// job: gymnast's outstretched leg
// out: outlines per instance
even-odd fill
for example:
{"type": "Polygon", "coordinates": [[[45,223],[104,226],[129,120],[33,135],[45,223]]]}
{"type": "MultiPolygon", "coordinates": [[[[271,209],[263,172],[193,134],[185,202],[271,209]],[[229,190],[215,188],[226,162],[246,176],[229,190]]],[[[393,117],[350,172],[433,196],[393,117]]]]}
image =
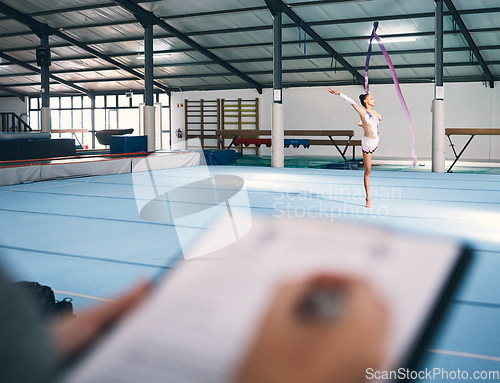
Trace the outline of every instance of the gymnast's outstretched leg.
{"type": "Polygon", "coordinates": [[[363,152],[364,174],[364,184],[366,195],[366,206],[367,208],[371,208],[370,184],[371,164],[371,153],[369,153],[363,152]]]}

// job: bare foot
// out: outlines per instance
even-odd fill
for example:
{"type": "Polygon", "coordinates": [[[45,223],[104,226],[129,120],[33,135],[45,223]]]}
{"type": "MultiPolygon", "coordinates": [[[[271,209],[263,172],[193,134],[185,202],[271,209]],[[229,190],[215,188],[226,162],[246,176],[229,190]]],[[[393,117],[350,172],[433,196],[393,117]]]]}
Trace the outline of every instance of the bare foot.
{"type": "Polygon", "coordinates": [[[371,198],[366,198],[366,206],[367,208],[371,208],[371,198]]]}

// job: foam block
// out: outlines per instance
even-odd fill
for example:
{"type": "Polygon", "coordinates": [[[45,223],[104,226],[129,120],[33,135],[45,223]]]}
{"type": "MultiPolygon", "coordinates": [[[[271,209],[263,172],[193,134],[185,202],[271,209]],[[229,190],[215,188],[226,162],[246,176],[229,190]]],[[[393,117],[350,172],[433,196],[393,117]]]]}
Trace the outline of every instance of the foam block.
{"type": "Polygon", "coordinates": [[[14,160],[37,159],[57,157],[61,157],[76,156],[76,148],[74,139],[62,139],[49,139],[27,140],[0,141],[0,160],[5,161],[14,160]]]}
{"type": "Polygon", "coordinates": [[[209,150],[204,150],[205,158],[208,165],[230,165],[236,163],[236,154],[235,150],[229,149],[231,150],[219,150],[211,149],[209,150]]]}
{"type": "Polygon", "coordinates": [[[110,138],[110,154],[127,153],[146,152],[148,151],[147,144],[147,136],[120,135],[112,135],[110,138]]]}

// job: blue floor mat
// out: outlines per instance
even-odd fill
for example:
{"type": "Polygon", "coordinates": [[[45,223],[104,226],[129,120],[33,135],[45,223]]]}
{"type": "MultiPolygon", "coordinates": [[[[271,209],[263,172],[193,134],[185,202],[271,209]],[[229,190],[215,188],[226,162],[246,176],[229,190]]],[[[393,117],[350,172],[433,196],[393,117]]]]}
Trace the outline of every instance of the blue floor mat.
{"type": "MultiPolygon", "coordinates": [[[[480,174],[372,171],[372,209],[364,208],[363,171],[292,168],[270,168],[213,166],[208,169],[212,175],[234,175],[243,178],[251,211],[275,216],[314,217],[329,220],[345,219],[385,226],[402,230],[452,237],[470,244],[476,251],[438,331],[430,346],[440,352],[427,352],[423,362],[424,367],[487,369],[500,369],[500,336],[498,330],[500,319],[500,281],[497,275],[500,265],[500,176],[480,174]],[[462,352],[473,356],[459,356],[445,353],[462,352]],[[473,357],[477,354],[491,358],[473,357]]],[[[34,280],[64,292],[57,297],[72,296],[77,313],[101,299],[110,299],[139,279],[154,277],[183,257],[175,224],[146,222],[140,216],[136,201],[136,191],[150,187],[150,177],[147,173],[78,178],[0,187],[0,215],[3,225],[0,235],[0,260],[16,280],[34,280]]],[[[192,184],[207,174],[207,168],[194,167],[154,171],[155,184],[160,188],[175,188],[192,184]]],[[[206,226],[205,217],[194,217],[183,220],[183,229],[195,236],[206,226]]],[[[182,206],[182,200],[173,200],[173,206],[182,206]]]]}

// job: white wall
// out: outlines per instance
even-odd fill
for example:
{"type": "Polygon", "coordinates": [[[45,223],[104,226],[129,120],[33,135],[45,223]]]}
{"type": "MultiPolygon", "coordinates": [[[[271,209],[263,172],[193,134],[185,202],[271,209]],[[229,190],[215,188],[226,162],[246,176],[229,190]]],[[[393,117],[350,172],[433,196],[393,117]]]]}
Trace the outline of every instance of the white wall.
{"type": "Polygon", "coordinates": [[[17,114],[19,116],[24,113],[27,113],[27,103],[20,100],[19,98],[15,97],[10,97],[6,98],[0,98],[0,112],[13,112],[17,114]]]}
{"type": "MultiPolygon", "coordinates": [[[[283,90],[284,117],[285,129],[355,129],[355,139],[362,139],[362,129],[357,125],[358,117],[352,107],[341,99],[328,93],[326,87],[312,87],[308,88],[288,88],[283,90]]],[[[487,128],[500,127],[500,92],[497,87],[490,89],[479,83],[445,83],[445,114],[446,127],[482,127],[487,128]]],[[[371,85],[370,90],[376,101],[375,108],[383,117],[380,127],[380,146],[373,157],[410,159],[411,140],[409,128],[393,84],[386,85],[371,85]]],[[[402,84],[401,88],[412,118],[415,135],[415,145],[417,156],[422,160],[431,158],[432,115],[431,110],[434,88],[433,84],[402,84]]],[[[172,93],[172,130],[174,143],[181,141],[173,136],[178,126],[185,133],[184,118],[184,107],[177,107],[177,104],[183,104],[185,99],[191,100],[224,98],[230,99],[259,97],[260,101],[260,129],[271,129],[272,89],[265,89],[260,96],[255,90],[237,90],[172,93]]],[[[462,157],[465,159],[500,160],[500,136],[476,136],[462,157]]],[[[285,149],[285,155],[337,155],[336,150],[329,146],[314,146],[308,149],[285,149]]],[[[336,88],[357,101],[364,88],[360,86],[346,86],[336,88]]],[[[459,150],[468,138],[464,136],[453,136],[453,140],[459,150]]],[[[452,149],[447,146],[446,159],[453,159],[452,149]]],[[[271,150],[264,148],[261,154],[269,154],[271,150]]],[[[357,155],[362,154],[357,147],[357,155]]]]}

